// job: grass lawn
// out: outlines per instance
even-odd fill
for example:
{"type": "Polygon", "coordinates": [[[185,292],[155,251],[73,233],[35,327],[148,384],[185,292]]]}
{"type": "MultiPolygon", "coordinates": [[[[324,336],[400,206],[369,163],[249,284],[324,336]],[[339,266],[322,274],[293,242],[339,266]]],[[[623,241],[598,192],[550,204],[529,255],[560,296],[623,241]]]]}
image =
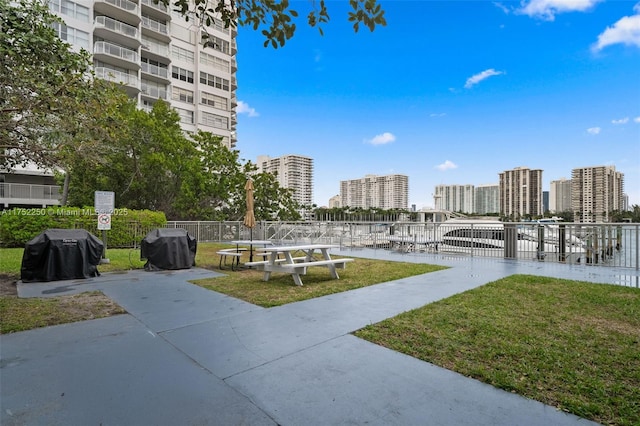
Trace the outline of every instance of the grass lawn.
{"type": "Polygon", "coordinates": [[[640,425],[640,290],[631,288],[531,276],[518,275],[506,278],[406,313],[355,332],[359,337],[504,389],[601,423],[615,425],[640,425]]]}

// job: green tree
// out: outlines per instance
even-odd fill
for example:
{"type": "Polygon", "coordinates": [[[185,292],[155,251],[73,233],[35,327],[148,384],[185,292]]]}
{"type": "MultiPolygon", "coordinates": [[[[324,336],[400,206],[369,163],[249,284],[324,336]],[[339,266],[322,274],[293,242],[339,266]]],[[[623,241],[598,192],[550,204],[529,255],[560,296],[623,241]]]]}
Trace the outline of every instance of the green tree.
{"type": "MultiPolygon", "coordinates": [[[[244,186],[248,177],[256,172],[256,167],[249,162],[242,164],[238,151],[230,150],[222,144],[220,137],[207,132],[201,132],[188,136],[181,131],[178,113],[165,102],[158,100],[150,112],[137,109],[134,102],[127,103],[118,111],[115,119],[121,124],[120,136],[105,153],[103,162],[96,163],[83,156],[75,157],[73,165],[74,172],[71,177],[69,203],[75,206],[93,205],[94,190],[115,191],[117,207],[163,211],[169,220],[241,220],[246,210],[244,186]]],[[[279,186],[272,174],[256,174],[254,178],[256,189],[256,219],[261,220],[291,220],[296,214],[296,205],[289,191],[279,186]]]]}
{"type": "MultiPolygon", "coordinates": [[[[270,45],[275,48],[284,46],[287,40],[293,37],[296,29],[296,22],[301,19],[297,10],[291,7],[288,0],[153,0],[172,7],[188,19],[193,18],[201,27],[207,38],[207,27],[213,24],[220,17],[226,27],[245,26],[261,31],[265,38],[264,47],[270,45]]],[[[353,28],[356,33],[362,24],[372,32],[379,25],[386,25],[384,12],[377,0],[348,0],[351,9],[348,13],[348,21],[353,23],[353,28]]],[[[331,20],[324,0],[310,0],[311,7],[306,17],[307,24],[312,27],[317,27],[320,33],[323,34],[322,26],[331,20]]]]}
{"type": "Polygon", "coordinates": [[[89,70],[91,65],[90,56],[86,51],[74,52],[69,45],[58,37],[54,26],[60,24],[60,20],[49,12],[46,2],[33,0],[0,1],[0,167],[8,169],[18,165],[33,163],[46,168],[60,168],[67,170],[69,155],[84,155],[97,159],[101,153],[103,143],[110,137],[109,111],[121,102],[123,94],[113,85],[105,81],[92,79],[89,70]]]}

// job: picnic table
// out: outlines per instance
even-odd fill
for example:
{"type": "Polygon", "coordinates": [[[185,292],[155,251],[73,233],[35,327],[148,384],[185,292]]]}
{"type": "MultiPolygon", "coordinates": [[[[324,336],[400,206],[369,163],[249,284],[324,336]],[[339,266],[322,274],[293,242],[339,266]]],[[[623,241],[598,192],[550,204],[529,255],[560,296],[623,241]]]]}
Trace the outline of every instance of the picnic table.
{"type": "MultiPolygon", "coordinates": [[[[249,263],[253,261],[253,245],[262,245],[264,246],[272,244],[272,241],[266,240],[235,240],[230,242],[236,245],[236,248],[222,249],[215,253],[220,256],[219,267],[222,271],[224,265],[227,263],[227,258],[231,258],[231,270],[240,269],[240,259],[242,255],[247,249],[239,245],[250,245],[250,261],[249,263]]],[[[266,257],[267,253],[257,253],[258,256],[266,257]]]]}
{"type": "Polygon", "coordinates": [[[329,252],[330,249],[339,247],[338,245],[324,244],[307,244],[303,245],[277,246],[261,248],[264,252],[269,254],[266,260],[255,262],[249,262],[244,265],[255,266],[260,270],[264,271],[263,281],[269,281],[272,272],[279,272],[291,274],[296,285],[303,286],[301,275],[305,275],[308,267],[323,266],[328,268],[333,279],[340,279],[336,269],[337,268],[345,269],[347,263],[355,260],[348,258],[332,259],[329,252]],[[316,259],[313,255],[317,253],[321,254],[322,259],[316,259]],[[302,252],[303,256],[294,257],[298,252],[302,252]],[[281,254],[284,258],[279,258],[281,254]]]}

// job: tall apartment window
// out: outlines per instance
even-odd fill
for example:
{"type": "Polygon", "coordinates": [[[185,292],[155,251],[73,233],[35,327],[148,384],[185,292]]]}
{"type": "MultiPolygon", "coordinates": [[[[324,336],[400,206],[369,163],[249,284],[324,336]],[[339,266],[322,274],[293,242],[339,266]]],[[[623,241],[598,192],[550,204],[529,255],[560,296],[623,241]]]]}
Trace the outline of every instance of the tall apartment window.
{"type": "Polygon", "coordinates": [[[187,110],[179,108],[175,108],[175,109],[178,113],[180,117],[180,121],[183,123],[188,124],[194,124],[194,112],[192,111],[187,110]]]}
{"type": "Polygon", "coordinates": [[[212,55],[202,52],[200,56],[200,63],[206,65],[211,66],[215,68],[228,73],[230,70],[230,62],[212,55]]]}
{"type": "Polygon", "coordinates": [[[186,61],[184,62],[194,63],[194,52],[177,46],[172,46],[172,58],[177,60],[186,61]]]}
{"type": "Polygon", "coordinates": [[[57,23],[53,23],[53,27],[57,34],[59,38],[75,46],[86,49],[89,49],[89,34],[85,32],[72,27],[63,24],[57,23]]]}
{"type": "Polygon", "coordinates": [[[186,70],[179,67],[173,66],[172,69],[172,76],[175,80],[176,79],[190,83],[194,83],[194,73],[191,71],[186,70]]]}
{"type": "Polygon", "coordinates": [[[214,114],[205,112],[202,112],[202,116],[201,123],[202,124],[221,129],[228,129],[228,118],[214,114]]]}
{"type": "Polygon", "coordinates": [[[225,25],[223,21],[217,18],[214,18],[214,27],[216,30],[226,34],[229,34],[229,27],[225,28],[225,25]]]}
{"type": "Polygon", "coordinates": [[[206,43],[205,42],[205,47],[209,47],[226,54],[229,54],[230,48],[229,50],[230,43],[227,41],[214,36],[209,36],[209,37],[206,43]]]}
{"type": "Polygon", "coordinates": [[[49,0],[49,9],[53,12],[62,14],[84,22],[89,22],[89,9],[72,1],[66,0],[49,0]]]}
{"type": "Polygon", "coordinates": [[[173,100],[185,102],[193,104],[194,95],[193,91],[177,87],[173,87],[172,92],[172,98],[173,100]]]}
{"type": "Polygon", "coordinates": [[[221,78],[211,74],[200,72],[200,83],[223,90],[229,91],[229,80],[221,78]]]}
{"type": "Polygon", "coordinates": [[[228,99],[223,97],[212,94],[205,92],[201,92],[201,102],[202,104],[211,106],[215,108],[227,111],[228,109],[228,99]]]}

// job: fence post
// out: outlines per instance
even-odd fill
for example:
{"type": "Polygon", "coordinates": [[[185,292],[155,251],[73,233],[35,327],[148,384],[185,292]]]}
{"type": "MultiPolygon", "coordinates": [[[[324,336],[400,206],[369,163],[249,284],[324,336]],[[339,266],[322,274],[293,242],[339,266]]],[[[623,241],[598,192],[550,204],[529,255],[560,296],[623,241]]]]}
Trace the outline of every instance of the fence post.
{"type": "Polygon", "coordinates": [[[504,228],[505,235],[504,236],[504,257],[508,259],[517,259],[517,225],[514,223],[505,223],[504,228]]]}

